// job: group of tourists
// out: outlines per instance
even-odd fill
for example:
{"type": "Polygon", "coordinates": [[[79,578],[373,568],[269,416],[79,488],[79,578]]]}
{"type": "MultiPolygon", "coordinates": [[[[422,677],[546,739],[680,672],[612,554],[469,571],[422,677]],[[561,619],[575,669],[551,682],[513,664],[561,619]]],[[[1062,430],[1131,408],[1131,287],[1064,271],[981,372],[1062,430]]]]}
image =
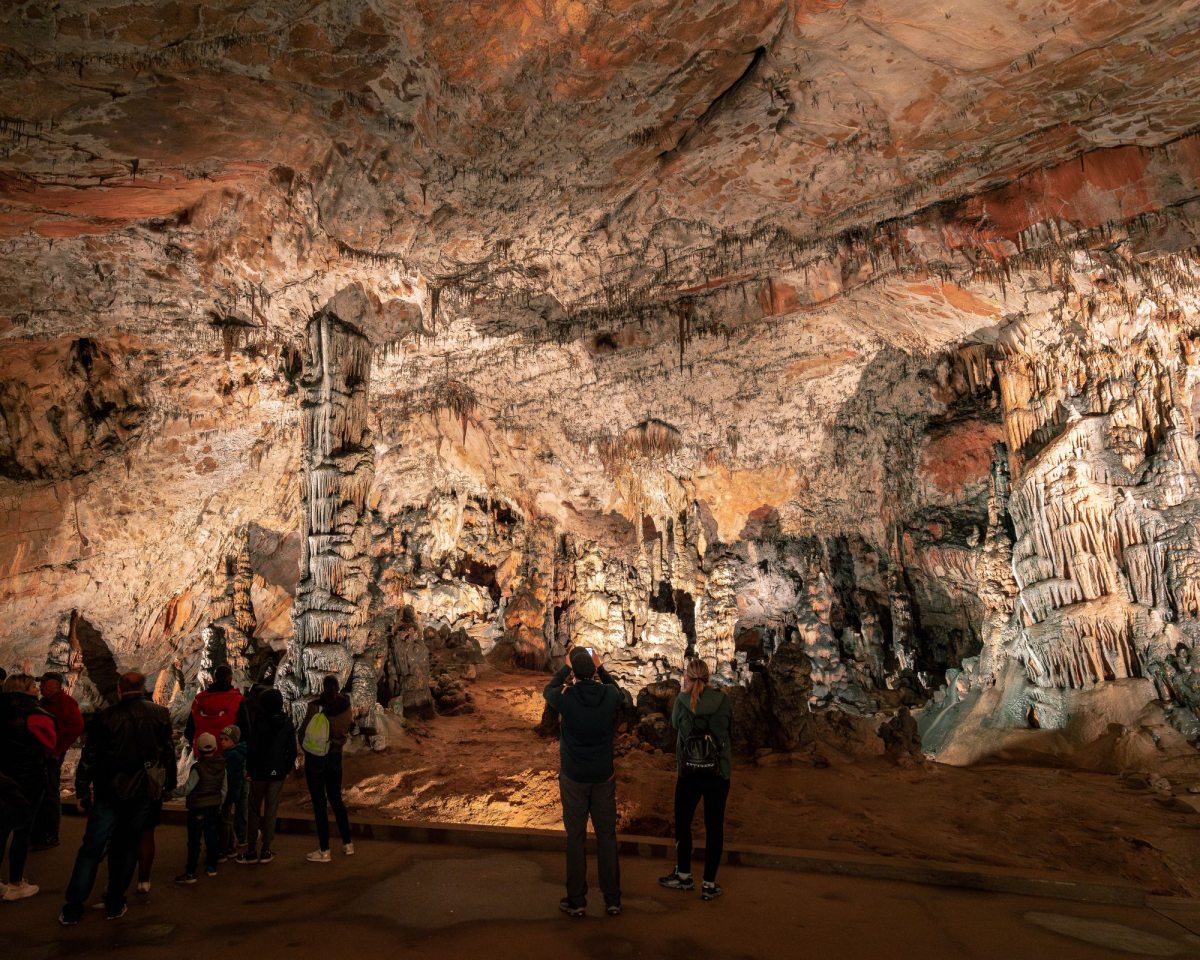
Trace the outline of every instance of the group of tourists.
{"type": "MultiPolygon", "coordinates": [[[[354,854],[348,816],[341,794],[341,752],[352,726],[352,707],[334,677],[326,677],[321,695],[309,703],[299,732],[286,710],[279,690],[258,684],[244,694],[234,687],[229,666],[216,668],[211,683],[195,697],[184,732],[185,747],[177,757],[169,712],[148,699],[144,675],[132,671],[119,677],[116,703],[91,718],[74,778],[78,807],[87,817],[83,838],[66,888],[59,921],[68,927],[81,921],[103,862],[107,860],[107,880],[101,906],[111,921],[127,913],[127,892],[137,872],[137,893],[149,893],[155,852],[154,832],[167,799],[185,800],[187,833],[186,862],[175,883],[196,884],[203,847],[205,875],[214,876],[223,861],[249,865],[271,863],[277,815],[284,783],[302,749],[318,835],[318,848],[307,855],[310,862],[330,862],[328,809],[332,808],[346,856],[354,854]]],[[[2,899],[16,900],[37,894],[39,887],[24,877],[29,852],[59,845],[62,757],[85,729],[79,706],[62,688],[62,676],[50,672],[38,680],[24,673],[4,678],[0,695],[0,862],[7,851],[9,881],[0,887],[2,899]]]]}
{"type": "MultiPolygon", "coordinates": [[[[109,874],[101,906],[111,921],[127,913],[126,893],[137,872],[137,892],[149,893],[155,852],[154,834],[165,800],[183,798],[186,806],[186,863],[174,882],[185,885],[197,883],[203,847],[205,875],[216,877],[220,863],[265,864],[272,862],[276,821],[283,785],[301,750],[319,844],[306,858],[317,863],[331,862],[329,810],[333,813],[345,856],[354,854],[348,814],[342,798],[342,749],[352,729],[353,711],[335,676],[325,677],[321,694],[308,703],[298,731],[276,688],[257,684],[244,694],[234,686],[231,668],[222,665],[195,698],[184,730],[185,748],[177,758],[169,712],[147,698],[144,675],[131,671],[118,678],[118,702],[92,717],[75,775],[76,802],[88,818],[58,918],[64,926],[79,923],[105,858],[109,874]]],[[[598,877],[608,916],[622,911],[613,742],[623,694],[591,648],[575,647],[544,690],[544,698],[560,717],[560,788],[567,848],[566,893],[558,906],[570,917],[584,916],[588,897],[586,839],[589,818],[596,835],[598,877]]],[[[84,729],[82,714],[55,672],[36,679],[23,673],[4,678],[0,695],[0,860],[7,849],[9,879],[0,894],[5,900],[23,899],[39,891],[24,875],[29,851],[58,846],[62,760],[84,729]]],[[[730,782],[731,712],[729,699],[712,685],[705,661],[690,660],[670,720],[677,733],[675,804],[675,868],[657,882],[669,890],[694,891],[692,821],[703,802],[706,839],[700,898],[709,902],[723,894],[716,880],[723,849],[723,820],[730,782]]]]}
{"type": "MultiPolygon", "coordinates": [[[[560,716],[560,789],[567,848],[566,893],[558,907],[572,918],[585,916],[588,890],[586,852],[587,823],[590,817],[596,837],[597,871],[607,915],[618,916],[622,912],[613,746],[617,717],[623,701],[622,693],[593,650],[577,646],[543,691],[545,700],[560,716]]],[[[731,707],[728,697],[710,684],[710,671],[704,660],[692,659],[685,668],[681,694],[675,700],[670,723],[677,730],[675,812],[676,863],[671,873],[657,880],[665,888],[687,892],[697,887],[692,870],[693,835],[691,826],[698,807],[703,801],[706,840],[704,869],[700,886],[702,899],[710,902],[723,894],[716,878],[723,851],[723,826],[731,772],[731,707]]]]}

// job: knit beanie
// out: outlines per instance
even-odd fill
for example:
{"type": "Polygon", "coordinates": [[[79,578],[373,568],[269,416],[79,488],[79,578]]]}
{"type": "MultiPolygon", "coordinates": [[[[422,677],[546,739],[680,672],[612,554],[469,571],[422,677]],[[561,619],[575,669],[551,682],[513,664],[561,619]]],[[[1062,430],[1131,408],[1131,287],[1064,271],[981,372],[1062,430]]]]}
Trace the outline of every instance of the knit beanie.
{"type": "Polygon", "coordinates": [[[231,740],[232,743],[236,744],[240,742],[241,734],[240,728],[236,725],[227,725],[222,729],[221,734],[231,740]]]}
{"type": "Polygon", "coordinates": [[[209,754],[215,752],[217,748],[217,739],[210,733],[206,732],[199,735],[196,740],[196,748],[199,753],[204,754],[209,754]]]}

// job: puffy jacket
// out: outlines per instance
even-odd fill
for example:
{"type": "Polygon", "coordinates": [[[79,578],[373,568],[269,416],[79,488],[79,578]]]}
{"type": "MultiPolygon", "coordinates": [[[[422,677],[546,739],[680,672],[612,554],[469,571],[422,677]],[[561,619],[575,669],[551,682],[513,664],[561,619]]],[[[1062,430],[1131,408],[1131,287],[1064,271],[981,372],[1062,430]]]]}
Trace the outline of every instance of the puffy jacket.
{"type": "Polygon", "coordinates": [[[183,788],[186,793],[186,808],[192,810],[221,806],[227,792],[227,770],[225,757],[215,753],[206,756],[202,755],[197,758],[190,773],[188,781],[183,788]]]}
{"type": "Polygon", "coordinates": [[[57,758],[62,758],[83,732],[84,722],[80,708],[76,700],[64,690],[60,690],[52,697],[42,697],[39,702],[39,706],[55,718],[57,725],[57,740],[51,755],[57,758]]]}
{"type": "Polygon", "coordinates": [[[124,698],[95,716],[89,726],[75,780],[76,796],[84,797],[92,786],[100,796],[113,797],[112,779],[116,774],[133,772],[147,763],[162,765],[165,771],[164,791],[173,791],[176,785],[176,764],[172,742],[170,716],[166,708],[155,704],[141,697],[132,696],[124,698]]]}
{"type": "Polygon", "coordinates": [[[37,699],[30,694],[12,692],[0,694],[0,771],[20,783],[44,780],[47,759],[53,750],[56,739],[56,725],[53,717],[38,706],[37,699]]]}
{"type": "Polygon", "coordinates": [[[228,685],[222,687],[214,684],[209,689],[199,692],[194,699],[185,729],[185,734],[192,745],[192,750],[196,751],[196,739],[203,733],[211,733],[218,741],[218,752],[221,729],[236,722],[243,697],[240,691],[228,685]]]}
{"type": "Polygon", "coordinates": [[[293,770],[297,753],[297,736],[294,724],[290,716],[281,712],[271,714],[261,713],[252,730],[247,747],[246,769],[251,779],[259,781],[282,780],[293,770]]]}

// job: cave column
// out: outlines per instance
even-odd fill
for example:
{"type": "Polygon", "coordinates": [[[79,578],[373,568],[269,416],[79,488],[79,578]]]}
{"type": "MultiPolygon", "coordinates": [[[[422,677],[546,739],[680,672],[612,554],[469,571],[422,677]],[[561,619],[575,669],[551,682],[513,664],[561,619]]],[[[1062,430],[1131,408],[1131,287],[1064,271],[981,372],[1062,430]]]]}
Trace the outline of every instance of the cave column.
{"type": "Polygon", "coordinates": [[[371,352],[369,338],[328,307],[309,320],[308,349],[300,381],[302,389],[301,526],[302,542],[300,570],[293,619],[294,630],[280,684],[291,702],[319,692],[325,675],[334,675],[344,685],[350,677],[368,645],[370,511],[368,502],[374,478],[374,451],[367,418],[371,352]]]}

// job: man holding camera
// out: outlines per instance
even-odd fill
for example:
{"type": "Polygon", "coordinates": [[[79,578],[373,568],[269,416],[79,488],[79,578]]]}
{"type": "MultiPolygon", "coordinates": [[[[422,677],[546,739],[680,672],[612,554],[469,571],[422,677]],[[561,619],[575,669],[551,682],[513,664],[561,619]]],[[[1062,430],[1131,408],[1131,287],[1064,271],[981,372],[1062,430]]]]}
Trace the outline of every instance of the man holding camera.
{"type": "Polygon", "coordinates": [[[566,662],[544,689],[545,700],[561,717],[560,750],[560,785],[564,825],[567,836],[567,896],[560,901],[560,909],[569,916],[580,917],[585,914],[587,887],[586,837],[589,815],[596,835],[599,882],[610,917],[621,913],[620,878],[616,829],[615,775],[613,761],[613,740],[618,713],[623,701],[621,691],[590,648],[576,647],[569,652],[566,662]]]}

